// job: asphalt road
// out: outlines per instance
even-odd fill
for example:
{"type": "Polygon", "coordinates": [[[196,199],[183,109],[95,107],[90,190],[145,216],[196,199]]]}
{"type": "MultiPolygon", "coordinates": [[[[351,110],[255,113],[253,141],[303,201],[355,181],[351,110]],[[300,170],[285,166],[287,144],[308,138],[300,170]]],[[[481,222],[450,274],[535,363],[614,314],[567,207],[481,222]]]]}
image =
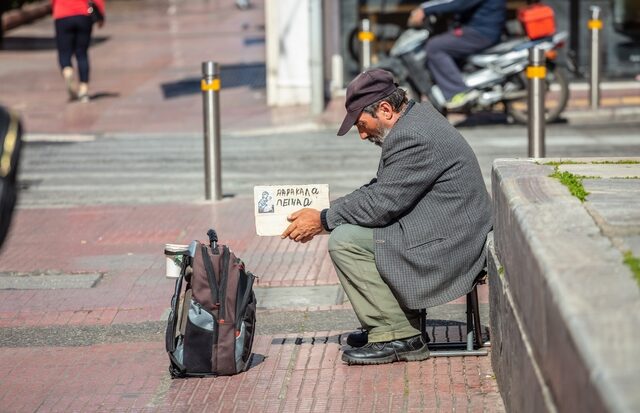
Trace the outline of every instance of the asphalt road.
{"type": "MultiPolygon", "coordinates": [[[[204,199],[203,137],[195,134],[137,135],[126,134],[108,135],[28,135],[19,175],[21,188],[19,206],[25,208],[110,204],[136,204],[174,202],[200,202],[204,199]]],[[[361,142],[354,132],[344,137],[337,137],[334,130],[286,133],[277,131],[239,135],[227,134],[222,137],[222,185],[225,196],[252,196],[253,185],[279,184],[329,183],[332,197],[342,195],[367,182],[375,175],[380,149],[368,142],[361,142]]],[[[640,156],[640,121],[633,123],[606,125],[553,125],[546,128],[547,157],[591,156],[640,156]]],[[[527,132],[525,126],[485,125],[458,128],[476,152],[488,187],[492,162],[497,158],[527,157],[527,132]]]]}

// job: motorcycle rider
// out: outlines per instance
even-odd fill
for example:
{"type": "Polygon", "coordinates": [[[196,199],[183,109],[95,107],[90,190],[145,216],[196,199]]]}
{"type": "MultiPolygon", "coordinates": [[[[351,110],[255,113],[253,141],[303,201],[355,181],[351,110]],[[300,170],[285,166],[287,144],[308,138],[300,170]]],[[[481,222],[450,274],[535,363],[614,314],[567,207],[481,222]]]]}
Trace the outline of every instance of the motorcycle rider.
{"type": "Polygon", "coordinates": [[[447,102],[446,107],[451,110],[459,109],[478,97],[479,93],[475,90],[469,90],[465,84],[459,67],[455,61],[463,59],[472,54],[496,44],[500,38],[505,20],[506,10],[506,0],[432,0],[425,2],[411,12],[408,22],[409,27],[417,27],[421,25],[427,15],[436,15],[454,13],[456,18],[454,28],[445,33],[435,36],[428,41],[426,46],[427,58],[427,64],[435,82],[440,88],[447,102]]]}

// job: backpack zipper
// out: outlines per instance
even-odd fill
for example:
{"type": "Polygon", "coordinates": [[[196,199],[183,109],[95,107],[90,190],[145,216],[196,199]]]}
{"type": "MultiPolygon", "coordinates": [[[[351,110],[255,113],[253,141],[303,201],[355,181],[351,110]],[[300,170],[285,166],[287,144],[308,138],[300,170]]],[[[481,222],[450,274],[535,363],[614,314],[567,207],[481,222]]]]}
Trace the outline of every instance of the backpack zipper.
{"type": "Polygon", "coordinates": [[[223,248],[220,268],[220,293],[221,299],[219,316],[220,314],[220,324],[224,324],[225,320],[225,310],[226,294],[226,290],[228,279],[229,265],[230,257],[230,253],[229,248],[225,245],[223,248]]]}
{"type": "Polygon", "coordinates": [[[214,272],[207,249],[205,245],[201,244],[201,251],[204,265],[207,276],[209,283],[211,293],[212,301],[212,305],[220,307],[218,286],[215,277],[214,272]]]}

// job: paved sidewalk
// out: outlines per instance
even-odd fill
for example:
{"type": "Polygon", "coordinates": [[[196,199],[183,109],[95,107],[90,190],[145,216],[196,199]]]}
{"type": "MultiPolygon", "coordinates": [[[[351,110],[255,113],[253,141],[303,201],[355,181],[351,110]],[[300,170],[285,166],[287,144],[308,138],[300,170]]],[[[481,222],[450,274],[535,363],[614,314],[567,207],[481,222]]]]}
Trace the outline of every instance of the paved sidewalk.
{"type": "Polygon", "coordinates": [[[245,373],[230,377],[170,380],[166,368],[167,357],[160,342],[102,344],[85,347],[29,348],[1,349],[0,363],[16,367],[2,369],[13,378],[2,382],[2,411],[108,412],[112,411],[163,412],[399,412],[503,411],[491,371],[489,358],[437,358],[418,363],[399,363],[382,366],[346,366],[339,360],[340,348],[338,332],[329,331],[301,337],[296,335],[259,336],[254,343],[253,366],[245,373]]]}
{"type": "MultiPolygon", "coordinates": [[[[8,242],[0,255],[0,278],[46,278],[60,273],[70,278],[96,273],[101,277],[92,288],[47,289],[45,285],[41,289],[0,290],[0,365],[4,366],[0,381],[0,404],[6,412],[167,411],[273,412],[308,411],[453,411],[504,411],[488,357],[433,359],[417,363],[402,363],[372,367],[349,367],[339,360],[344,334],[357,326],[355,321],[334,324],[341,330],[314,331],[313,326],[292,325],[296,333],[287,333],[292,313],[299,312],[304,319],[315,317],[330,319],[350,312],[348,303],[286,308],[278,311],[259,310],[258,317],[259,330],[252,367],[247,373],[232,377],[180,380],[170,380],[167,369],[169,362],[163,347],[163,328],[174,280],[164,278],[164,242],[187,242],[194,238],[202,239],[204,230],[213,224],[221,234],[233,234],[226,240],[261,278],[258,287],[293,286],[306,287],[338,284],[326,253],[326,236],[304,245],[254,235],[253,222],[245,217],[251,214],[252,201],[241,197],[215,204],[107,206],[19,210],[8,242]],[[274,333],[260,333],[268,324],[274,333]],[[288,313],[284,320],[272,317],[288,313]]],[[[432,327],[437,340],[458,340],[465,329],[432,327]]],[[[480,299],[487,303],[486,289],[480,299]]]]}
{"type": "MultiPolygon", "coordinates": [[[[326,253],[326,236],[304,245],[254,235],[251,199],[237,196],[219,203],[120,205],[18,209],[10,236],[0,254],[0,282],[15,282],[22,288],[0,290],[0,412],[218,411],[223,412],[372,412],[499,412],[504,410],[488,357],[434,358],[422,362],[363,367],[345,365],[339,360],[344,334],[357,326],[348,302],[339,296],[319,304],[303,306],[279,297],[260,304],[254,362],[248,372],[232,377],[170,380],[164,344],[163,327],[174,282],[164,277],[163,244],[203,239],[208,228],[213,226],[261,279],[257,287],[263,291],[298,287],[299,295],[317,288],[338,286],[337,278],[326,253]]],[[[22,113],[27,131],[46,134],[161,133],[188,134],[201,133],[200,61],[217,60],[223,65],[222,132],[323,123],[337,125],[344,113],[340,99],[331,102],[326,113],[318,119],[311,118],[306,107],[270,109],[265,106],[264,73],[264,2],[255,0],[256,8],[239,12],[231,0],[189,1],[149,0],[143,1],[108,1],[107,26],[97,32],[91,52],[93,100],[88,104],[69,102],[56,65],[52,22],[50,17],[8,32],[4,50],[0,51],[0,102],[22,113]]],[[[439,340],[454,339],[466,332],[455,319],[449,329],[435,324],[431,331],[439,340]]],[[[456,313],[462,305],[460,300],[446,305],[442,313],[456,313]]],[[[480,301],[486,310],[487,292],[483,287],[480,301]]]]}

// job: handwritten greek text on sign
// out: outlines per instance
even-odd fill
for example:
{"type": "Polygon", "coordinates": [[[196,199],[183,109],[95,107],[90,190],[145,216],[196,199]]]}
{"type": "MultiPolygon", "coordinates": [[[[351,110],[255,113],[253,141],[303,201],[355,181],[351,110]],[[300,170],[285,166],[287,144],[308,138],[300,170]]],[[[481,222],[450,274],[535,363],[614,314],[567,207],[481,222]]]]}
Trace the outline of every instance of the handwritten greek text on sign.
{"type": "Polygon", "coordinates": [[[317,184],[313,185],[288,185],[254,186],[254,206],[256,227],[256,231],[259,236],[277,236],[282,234],[290,223],[287,219],[288,215],[302,208],[312,208],[320,210],[329,207],[329,189],[327,184],[317,184]]]}

